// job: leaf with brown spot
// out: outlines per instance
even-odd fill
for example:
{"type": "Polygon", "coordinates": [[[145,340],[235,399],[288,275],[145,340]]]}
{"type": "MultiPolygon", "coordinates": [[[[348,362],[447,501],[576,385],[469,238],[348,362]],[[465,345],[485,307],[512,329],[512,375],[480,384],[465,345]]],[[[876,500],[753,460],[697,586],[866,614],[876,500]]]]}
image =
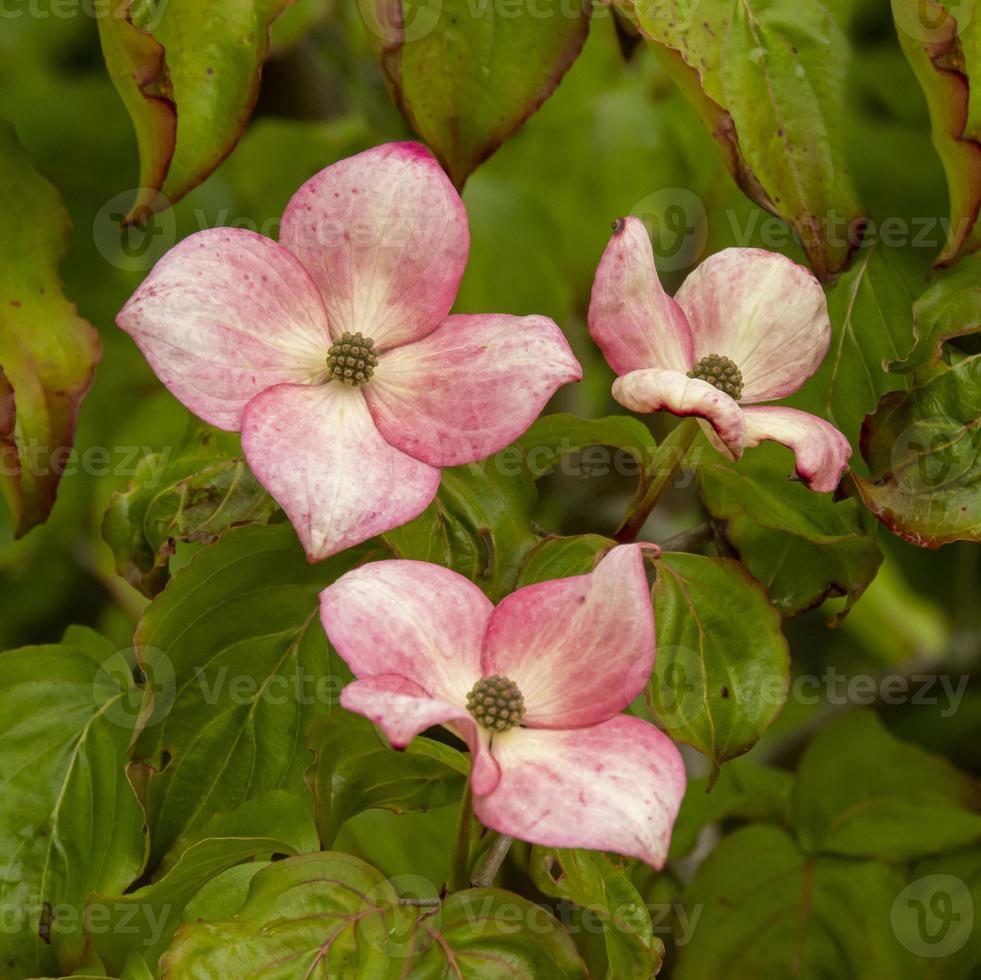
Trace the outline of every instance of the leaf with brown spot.
{"type": "Polygon", "coordinates": [[[958,257],[981,248],[981,236],[977,224],[981,198],[981,146],[977,121],[972,115],[971,76],[979,66],[981,26],[977,24],[977,12],[962,25],[936,0],[892,0],[893,13],[901,46],[924,92],[931,117],[933,141],[946,172],[951,212],[947,243],[937,261],[937,265],[951,265],[958,257]]]}
{"type": "Polygon", "coordinates": [[[379,44],[381,62],[398,104],[415,131],[431,146],[458,188],[462,187],[468,176],[503,144],[548,98],[577,57],[588,33],[590,4],[555,0],[541,0],[533,7],[479,3],[469,0],[444,0],[440,5],[427,0],[379,0],[363,5],[368,28],[379,44]]]}
{"type": "Polygon", "coordinates": [[[0,120],[0,465],[0,488],[11,506],[16,536],[21,536],[47,519],[54,504],[60,477],[72,446],[79,407],[90,384],[101,350],[97,333],[62,293],[57,268],[68,244],[70,220],[54,187],[36,172],[10,126],[0,120]]]}

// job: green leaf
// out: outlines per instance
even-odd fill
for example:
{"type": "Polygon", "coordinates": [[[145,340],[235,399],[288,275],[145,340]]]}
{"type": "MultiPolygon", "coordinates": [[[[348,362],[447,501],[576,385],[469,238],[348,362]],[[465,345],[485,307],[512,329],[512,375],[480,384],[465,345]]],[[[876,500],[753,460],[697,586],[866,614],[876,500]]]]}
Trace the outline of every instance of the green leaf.
{"type": "Polygon", "coordinates": [[[656,721],[675,740],[690,744],[718,764],[747,752],[777,715],[787,696],[789,685],[789,650],[780,628],[780,618],[761,587],[737,561],[666,552],[656,561],[657,573],[653,594],[658,633],[658,653],[647,693],[648,704],[656,721]]]}
{"type": "Polygon", "coordinates": [[[174,152],[177,136],[177,117],[172,86],[165,62],[164,47],[150,34],[133,24],[130,11],[134,0],[94,0],[94,10],[98,26],[102,50],[108,72],[131,120],[135,132],[140,162],[139,189],[130,211],[130,218],[138,219],[152,209],[159,189],[163,186],[174,152]]]}
{"type": "Polygon", "coordinates": [[[708,513],[723,525],[725,537],[754,577],[766,587],[770,600],[784,616],[791,616],[820,604],[830,596],[847,596],[847,608],[856,602],[874,578],[883,558],[880,550],[862,525],[863,510],[854,498],[835,502],[831,494],[816,494],[798,482],[788,481],[785,449],[767,444],[737,463],[714,460],[700,465],[698,471],[702,496],[708,513]]]}
{"type": "Polygon", "coordinates": [[[542,0],[533,8],[518,5],[505,9],[494,3],[477,6],[465,0],[444,0],[438,5],[425,0],[398,0],[393,4],[364,5],[367,26],[380,42],[381,61],[397,102],[416,132],[432,147],[458,187],[486,159],[547,99],[577,56],[588,34],[589,4],[556,0],[542,0]]]}
{"type": "Polygon", "coordinates": [[[121,971],[131,953],[137,951],[147,963],[154,967],[180,925],[185,905],[211,880],[229,868],[262,856],[295,853],[289,842],[273,838],[243,837],[239,838],[207,838],[190,847],[164,876],[150,884],[126,894],[94,894],[89,897],[85,912],[86,930],[96,951],[111,972],[121,971]]]}
{"type": "Polygon", "coordinates": [[[682,947],[674,980],[758,980],[762,977],[836,978],[841,977],[887,977],[891,980],[914,980],[923,976],[922,967],[897,941],[890,922],[890,908],[905,883],[898,871],[877,863],[825,857],[807,858],[784,831],[769,826],[750,826],[724,839],[701,865],[685,894],[684,903],[687,909],[701,909],[694,941],[682,947]]]}
{"type": "Polygon", "coordinates": [[[307,777],[315,802],[319,832],[323,846],[331,848],[343,823],[349,818],[369,808],[383,808],[399,813],[423,811],[458,801],[462,793],[468,764],[461,754],[448,746],[427,739],[417,738],[412,743],[412,751],[399,752],[384,743],[373,725],[361,716],[338,710],[317,721],[311,728],[308,743],[316,759],[307,777]],[[448,755],[461,757],[450,766],[438,757],[448,755]],[[428,743],[430,752],[419,752],[419,743],[428,743]]]}
{"type": "Polygon", "coordinates": [[[912,325],[912,296],[905,273],[884,247],[873,245],[863,250],[852,268],[842,275],[828,291],[828,305],[832,328],[832,339],[827,355],[815,375],[791,401],[796,407],[810,411],[830,421],[844,433],[857,450],[862,420],[887,392],[908,387],[908,379],[887,373],[886,364],[907,354],[913,342],[912,325]]]}
{"type": "Polygon", "coordinates": [[[139,873],[144,857],[143,818],[136,795],[125,777],[126,750],[131,733],[124,707],[140,697],[127,664],[110,643],[90,631],[72,627],[61,645],[29,647],[0,654],[0,768],[4,804],[0,809],[0,850],[5,855],[0,884],[0,905],[5,911],[5,926],[0,932],[0,955],[5,977],[18,978],[70,972],[81,960],[85,944],[81,919],[87,893],[94,890],[122,891],[139,873]]]}
{"type": "Polygon", "coordinates": [[[928,288],[915,303],[913,310],[916,344],[910,355],[889,365],[891,371],[913,372],[942,357],[944,343],[952,339],[981,331],[981,252],[961,259],[953,268],[939,272],[928,288]]]}
{"type": "Polygon", "coordinates": [[[900,44],[923,90],[930,113],[933,141],[946,172],[950,203],[950,220],[946,245],[937,261],[941,265],[951,264],[960,256],[976,250],[981,243],[977,220],[981,197],[981,135],[969,112],[969,104],[976,101],[972,80],[979,68],[977,14],[972,4],[947,5],[936,0],[892,0],[892,8],[900,44]],[[959,23],[954,15],[960,16],[963,9],[967,23],[959,23]]]}
{"type": "Polygon", "coordinates": [[[168,562],[178,542],[213,542],[222,531],[240,523],[265,522],[279,508],[252,474],[244,458],[238,434],[225,432],[195,422],[174,458],[168,451],[143,458],[128,489],[112,496],[103,521],[102,534],[115,554],[117,572],[150,598],[161,591],[169,579],[168,562]]]}
{"type": "Polygon", "coordinates": [[[97,334],[62,293],[57,267],[68,247],[71,222],[55,188],[34,170],[12,127],[0,119],[0,490],[10,506],[16,536],[21,536],[48,518],[72,447],[79,408],[91,382],[101,349],[97,334]]]}
{"type": "Polygon", "coordinates": [[[793,775],[783,770],[765,767],[741,759],[732,762],[723,767],[714,782],[708,778],[689,779],[681,807],[672,832],[670,851],[670,859],[678,859],[693,851],[703,828],[725,819],[734,818],[782,823],[793,784],[793,775]]]}
{"type": "Polygon", "coordinates": [[[519,450],[512,446],[483,461],[443,470],[440,488],[434,501],[418,518],[381,536],[399,558],[427,561],[453,569],[476,583],[495,601],[512,591],[523,559],[538,540],[531,523],[531,512],[535,497],[535,489],[519,450]]]}
{"type": "MultiPolygon", "coordinates": [[[[143,791],[152,841],[152,868],[178,839],[187,848],[217,814],[227,813],[276,789],[306,797],[303,775],[309,760],[304,747],[309,724],[332,710],[349,673],[328,647],[318,616],[318,593],[357,564],[382,553],[370,543],[310,566],[290,526],[250,526],[230,530],[219,542],[200,551],[146,611],[136,637],[144,660],[153,661],[156,699],[151,717],[137,737],[130,755],[148,770],[143,791]]],[[[257,809],[252,826],[242,825],[238,833],[254,837],[277,834],[276,818],[257,809]]]]}
{"type": "Polygon", "coordinates": [[[620,0],[617,8],[631,19],[662,57],[663,64],[699,112],[741,188],[755,203],[787,220],[794,229],[817,275],[825,280],[847,267],[863,223],[845,158],[842,121],[850,50],[837,12],[825,5],[804,5],[788,0],[620,0]]]}
{"type": "Polygon", "coordinates": [[[975,843],[981,839],[981,794],[973,780],[957,771],[948,761],[891,737],[873,713],[861,711],[849,714],[829,725],[811,742],[801,761],[791,801],[791,814],[801,846],[810,853],[825,852],[851,857],[874,857],[897,863],[975,843]]]}
{"type": "Polygon", "coordinates": [[[248,900],[236,915],[225,921],[195,923],[184,927],[161,963],[169,980],[208,976],[235,977],[257,972],[272,980],[294,980],[298,978],[411,976],[417,980],[433,980],[449,975],[483,978],[518,976],[561,978],[585,977],[584,967],[569,936],[549,913],[518,896],[496,889],[476,889],[459,892],[431,908],[402,903],[393,883],[359,859],[349,855],[326,852],[287,859],[265,868],[253,878],[248,900]]]}
{"type": "Polygon", "coordinates": [[[529,872],[535,884],[544,894],[571,902],[590,911],[601,920],[608,963],[607,980],[635,977],[653,977],[660,969],[664,953],[664,943],[654,935],[650,912],[624,866],[602,852],[582,850],[544,848],[535,846],[532,850],[529,872]]]}
{"type": "Polygon", "coordinates": [[[530,551],[522,567],[517,584],[519,588],[524,586],[554,579],[586,574],[592,571],[602,552],[613,548],[616,544],[615,540],[596,534],[588,534],[565,537],[546,537],[530,551]]]}
{"type": "Polygon", "coordinates": [[[216,6],[188,0],[134,0],[130,3],[102,0],[102,15],[99,21],[103,50],[112,80],[132,119],[141,156],[141,189],[127,220],[139,220],[149,206],[155,209],[171,205],[203,181],[232,151],[249,120],[258,95],[261,66],[268,55],[270,26],[290,0],[236,0],[216,6]]]}
{"type": "Polygon", "coordinates": [[[898,392],[885,397],[863,427],[862,448],[872,479],[855,478],[865,505],[894,533],[921,547],[935,548],[956,540],[981,540],[981,464],[981,355],[964,360],[954,368],[941,367],[930,380],[908,392],[898,392]]]}

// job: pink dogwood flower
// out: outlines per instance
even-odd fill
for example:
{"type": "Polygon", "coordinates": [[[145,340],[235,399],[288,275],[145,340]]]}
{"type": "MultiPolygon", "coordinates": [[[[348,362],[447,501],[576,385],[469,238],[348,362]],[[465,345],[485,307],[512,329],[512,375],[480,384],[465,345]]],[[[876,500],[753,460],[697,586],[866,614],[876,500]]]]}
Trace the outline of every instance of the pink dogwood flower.
{"type": "Polygon", "coordinates": [[[245,229],[221,228],[194,233],[167,252],[121,312],[117,323],[132,336],[163,383],[196,415],[219,428],[241,431],[243,449],[254,474],[287,512],[311,560],[318,560],[408,521],[425,509],[437,492],[441,468],[486,458],[525,432],[559,385],[581,379],[581,369],[560,329],[548,317],[493,314],[449,316],[469,253],[468,218],[459,195],[428,150],[416,143],[392,143],[328,166],[297,190],[283,216],[279,243],[245,229]]]}
{"type": "Polygon", "coordinates": [[[852,451],[846,438],[830,422],[789,407],[758,405],[794,393],[816,371],[828,350],[831,332],[825,295],[815,276],[786,257],[755,248],[729,248],[711,256],[689,275],[673,299],[664,292],[658,277],[651,244],[642,222],[634,216],[615,221],[614,232],[597,269],[589,309],[589,332],[618,376],[612,388],[614,399],[632,411],[651,412],[662,409],[681,416],[697,415],[714,445],[734,460],[764,440],[776,440],[795,451],[797,474],[816,492],[835,489],[852,451]]]}
{"type": "Polygon", "coordinates": [[[648,721],[619,713],[643,690],[655,658],[655,626],[641,543],[616,547],[589,574],[523,587],[495,607],[477,586],[452,570],[422,562],[399,560],[373,562],[347,573],[321,594],[321,617],[329,639],[357,677],[341,691],[341,705],[378,723],[395,747],[404,747],[425,728],[442,724],[467,741],[473,758],[471,778],[474,812],[485,825],[504,834],[545,846],[589,848],[617,852],[662,867],[686,782],[682,759],[670,739],[648,721]]]}

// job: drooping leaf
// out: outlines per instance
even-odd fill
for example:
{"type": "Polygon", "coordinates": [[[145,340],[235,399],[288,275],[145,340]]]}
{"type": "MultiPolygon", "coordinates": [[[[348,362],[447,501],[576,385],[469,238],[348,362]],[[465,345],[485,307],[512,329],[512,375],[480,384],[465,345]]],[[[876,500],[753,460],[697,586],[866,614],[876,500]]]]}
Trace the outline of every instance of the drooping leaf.
{"type": "Polygon", "coordinates": [[[981,791],[972,779],[956,770],[948,761],[893,738],[872,712],[859,710],[832,723],[813,739],[801,760],[791,800],[791,813],[798,839],[807,853],[832,853],[847,857],[876,858],[890,862],[901,862],[974,844],[981,839],[981,791]]]}
{"type": "Polygon", "coordinates": [[[210,542],[232,525],[255,522],[263,523],[279,508],[251,473],[242,453],[239,436],[198,423],[193,425],[185,441],[173,457],[168,451],[143,458],[128,490],[113,494],[103,522],[103,536],[113,550],[119,574],[149,597],[161,592],[169,579],[168,562],[178,542],[210,542]]]}
{"type": "Polygon", "coordinates": [[[603,934],[608,963],[607,980],[631,977],[652,977],[660,970],[664,953],[664,944],[654,933],[650,913],[637,889],[631,881],[627,868],[602,852],[533,847],[529,871],[536,885],[544,894],[571,902],[592,912],[603,924],[603,934]]]}
{"type": "MultiPolygon", "coordinates": [[[[340,660],[330,652],[318,616],[318,593],[355,564],[384,554],[371,544],[348,550],[326,561],[309,565],[291,527],[250,525],[229,531],[219,542],[202,550],[147,609],[136,636],[143,656],[167,665],[169,675],[158,669],[155,697],[160,704],[133,745],[132,758],[148,770],[143,791],[152,841],[151,868],[178,839],[186,849],[213,819],[275,789],[306,796],[303,775],[309,761],[304,745],[310,723],[331,711],[349,674],[340,660]]],[[[261,808],[254,815],[254,827],[241,826],[241,835],[270,836],[278,833],[274,814],[263,815],[261,808]]]]}
{"type": "MultiPolygon", "coordinates": [[[[908,387],[908,379],[887,373],[886,364],[905,355],[912,345],[912,296],[904,271],[882,245],[870,245],[859,254],[852,268],[842,275],[828,291],[828,305],[832,328],[832,339],[827,355],[815,375],[792,401],[795,406],[814,413],[836,425],[857,449],[862,421],[875,407],[881,397],[891,391],[908,387]]],[[[850,462],[853,467],[858,462],[857,457],[850,462]]]]}
{"type": "Polygon", "coordinates": [[[89,897],[85,917],[88,935],[98,954],[110,971],[121,971],[135,948],[153,969],[181,923],[185,906],[205,884],[227,869],[255,858],[277,854],[294,854],[294,848],[290,842],[274,838],[231,837],[203,839],[184,852],[165,876],[128,894],[94,894],[89,897]]]}
{"type": "Polygon", "coordinates": [[[800,5],[791,0],[620,0],[617,5],[661,55],[664,65],[699,112],[735,179],[753,202],[787,220],[794,229],[817,275],[825,280],[844,269],[861,236],[863,221],[845,159],[842,123],[849,52],[840,12],[827,5],[800,5]]]}
{"type": "Polygon", "coordinates": [[[0,812],[0,849],[5,856],[0,883],[0,906],[6,910],[4,927],[0,932],[0,961],[4,977],[19,978],[67,973],[80,963],[85,944],[81,920],[87,894],[94,889],[121,892],[139,873],[144,857],[143,819],[137,798],[125,775],[126,750],[132,731],[127,707],[140,698],[132,675],[111,643],[88,630],[71,628],[61,645],[29,647],[0,654],[0,773],[4,800],[0,812]]]}
{"type": "Polygon", "coordinates": [[[914,304],[913,310],[916,344],[910,355],[889,365],[891,371],[908,372],[915,371],[941,358],[944,342],[981,331],[981,254],[975,254],[962,259],[950,269],[940,271],[927,289],[914,304]]]}
{"type": "Polygon", "coordinates": [[[513,6],[505,10],[498,3],[474,4],[466,0],[443,0],[438,5],[425,0],[396,0],[392,3],[367,3],[362,6],[368,28],[378,40],[383,67],[398,104],[417,133],[431,146],[458,187],[548,98],[579,53],[588,32],[590,6],[586,3],[543,0],[534,7],[513,6]]]}
{"type": "Polygon", "coordinates": [[[290,0],[235,0],[220,4],[205,4],[190,0],[101,0],[103,16],[99,18],[102,47],[112,79],[133,121],[141,158],[141,191],[127,218],[138,221],[149,206],[158,209],[174,203],[204,180],[234,148],[250,117],[258,95],[261,68],[269,52],[269,28],[290,0]]]}
{"type": "Polygon", "coordinates": [[[762,587],[736,561],[677,553],[664,553],[656,560],[657,574],[653,594],[658,634],[657,658],[647,693],[649,707],[656,721],[675,740],[690,744],[719,765],[748,751],[779,712],[789,689],[789,655],[777,611],[770,604],[762,587]]]}
{"type": "Polygon", "coordinates": [[[10,506],[16,536],[21,536],[48,518],[55,501],[59,483],[71,452],[80,405],[90,385],[101,350],[97,333],[62,293],[57,267],[68,246],[71,222],[55,188],[35,171],[12,128],[0,119],[0,490],[10,506]]]}
{"type": "Polygon", "coordinates": [[[830,494],[815,494],[800,483],[788,480],[788,467],[784,449],[767,444],[736,464],[715,458],[697,469],[705,508],[723,527],[724,535],[749,570],[766,587],[770,600],[783,616],[791,616],[820,604],[830,596],[847,596],[847,608],[859,599],[874,577],[882,560],[881,551],[862,525],[862,509],[854,498],[835,502],[830,494]]]}
{"type": "Polygon", "coordinates": [[[483,461],[443,470],[440,488],[434,501],[418,518],[383,535],[383,539],[399,558],[427,561],[448,567],[474,581],[495,601],[512,591],[522,560],[538,539],[531,523],[531,512],[535,497],[535,489],[519,449],[511,446],[483,461]]]}
{"type": "Polygon", "coordinates": [[[787,833],[775,827],[755,825],[740,830],[723,840],[700,867],[684,896],[685,907],[702,909],[695,936],[711,936],[711,941],[693,941],[681,948],[675,980],[757,980],[761,977],[888,977],[892,980],[922,979],[922,964],[901,946],[890,923],[890,910],[905,881],[899,871],[877,862],[805,856],[787,833]]]}
{"type": "Polygon", "coordinates": [[[939,0],[892,0],[892,10],[900,43],[925,95],[931,118],[933,141],[946,172],[950,202],[950,221],[946,245],[936,262],[946,265],[981,246],[977,223],[981,196],[981,132],[977,125],[976,94],[973,90],[981,76],[981,49],[978,45],[977,11],[973,10],[973,4],[957,4],[957,10],[939,0]]]}
{"type": "Polygon", "coordinates": [[[165,61],[165,52],[162,43],[133,23],[131,12],[135,0],[93,0],[103,55],[112,81],[130,117],[135,132],[140,160],[139,190],[130,210],[130,217],[139,218],[153,208],[159,190],[163,187],[174,152],[177,138],[177,117],[173,88],[165,61]]]}
{"type": "Polygon", "coordinates": [[[872,479],[855,478],[864,503],[890,530],[919,547],[935,548],[956,540],[981,540],[981,365],[981,356],[974,356],[949,369],[944,366],[927,382],[907,392],[896,392],[885,397],[863,426],[862,449],[872,479]]]}
{"type": "Polygon", "coordinates": [[[308,737],[314,760],[307,777],[315,802],[319,832],[323,846],[332,847],[341,826],[349,818],[369,808],[385,808],[398,813],[422,811],[452,803],[460,799],[469,765],[465,757],[450,747],[428,739],[415,738],[407,750],[399,752],[384,743],[375,728],[367,719],[346,711],[336,711],[314,723],[308,737]]]}
{"type": "Polygon", "coordinates": [[[496,889],[473,889],[456,893],[438,905],[427,907],[400,903],[400,895],[382,874],[352,855],[326,852],[287,859],[265,868],[253,877],[248,900],[238,913],[227,921],[201,922],[184,926],[163,959],[164,975],[171,980],[208,976],[235,977],[247,971],[277,980],[307,978],[411,976],[423,980],[456,975],[478,980],[508,976],[585,978],[585,969],[569,936],[549,913],[516,895],[496,889]]]}

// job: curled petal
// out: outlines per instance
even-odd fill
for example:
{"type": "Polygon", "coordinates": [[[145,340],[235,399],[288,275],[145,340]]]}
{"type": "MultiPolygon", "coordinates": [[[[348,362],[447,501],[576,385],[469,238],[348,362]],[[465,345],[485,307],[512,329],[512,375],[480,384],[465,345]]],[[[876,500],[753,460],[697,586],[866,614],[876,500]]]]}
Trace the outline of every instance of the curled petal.
{"type": "Polygon", "coordinates": [[[293,196],[283,216],[280,241],[302,261],[321,289],[334,337],[348,330],[370,336],[380,350],[426,337],[445,317],[453,304],[469,252],[468,220],[462,201],[442,169],[425,147],[412,142],[381,145],[329,166],[305,183],[293,196]]]}
{"type": "Polygon", "coordinates": [[[852,452],[848,439],[835,427],[821,418],[799,410],[775,406],[752,406],[744,409],[747,432],[747,446],[755,446],[764,440],[773,440],[792,448],[796,457],[796,471],[813,491],[828,492],[836,488],[852,452]]]}
{"type": "Polygon", "coordinates": [[[494,606],[476,585],[454,571],[430,563],[402,560],[373,562],[348,572],[321,594],[321,619],[330,641],[358,677],[396,673],[411,680],[434,696],[463,707],[467,694],[481,675],[481,645],[494,606]]]}
{"type": "Polygon", "coordinates": [[[242,444],[247,459],[256,477],[286,511],[311,561],[320,560],[406,522],[421,513],[435,496],[440,480],[439,471],[399,451],[384,440],[374,424],[361,392],[336,382],[314,386],[280,385],[262,392],[246,405],[242,426],[242,444]]]}
{"type": "Polygon", "coordinates": [[[743,384],[741,403],[751,403],[781,398],[797,390],[816,371],[827,352],[832,334],[824,291],[811,272],[782,255],[755,248],[729,248],[712,255],[690,274],[675,296],[688,318],[694,340],[696,359],[713,353],[729,357],[741,369],[743,384]]]}
{"type": "Polygon", "coordinates": [[[634,412],[651,412],[663,409],[680,416],[697,416],[708,421],[734,458],[740,457],[745,440],[745,425],[740,405],[728,395],[703,380],[690,378],[678,372],[658,370],[634,371],[615,380],[612,391],[614,398],[621,404],[634,412]]]}
{"type": "Polygon", "coordinates": [[[285,382],[308,382],[323,374],[330,341],[326,311],[317,287],[299,261],[291,253],[266,237],[243,229],[219,228],[198,232],[181,241],[160,260],[117,317],[117,324],[131,335],[160,379],[183,404],[205,421],[225,429],[238,430],[244,405],[263,389],[285,382]]]}
{"type": "Polygon", "coordinates": [[[500,779],[500,769],[488,749],[489,737],[473,720],[466,711],[458,706],[431,697],[421,687],[399,675],[384,675],[362,679],[347,685],[341,693],[341,704],[346,709],[363,715],[379,726],[396,748],[404,748],[420,732],[439,724],[450,728],[467,742],[472,755],[472,786],[475,793],[492,792],[500,779]]]}
{"type": "Polygon", "coordinates": [[[550,319],[539,316],[518,317],[490,314],[449,317],[425,339],[383,354],[365,394],[378,428],[389,442],[419,459],[436,466],[453,466],[482,459],[498,451],[525,432],[560,385],[581,379],[582,371],[561,331],[550,319]]]}
{"type": "Polygon", "coordinates": [[[684,313],[676,301],[665,293],[659,281],[650,239],[641,219],[627,216],[614,224],[614,232],[597,269],[592,291],[588,315],[590,333],[612,368],[619,374],[647,368],[660,368],[684,373],[692,366],[694,349],[690,330],[684,313]]]}
{"type": "Polygon", "coordinates": [[[526,712],[523,723],[533,727],[556,728],[580,728],[608,719],[628,705],[644,687],[650,675],[655,655],[655,626],[649,587],[644,569],[643,544],[619,546],[610,551],[590,574],[540,583],[522,588],[505,598],[492,614],[484,643],[483,663],[485,675],[502,674],[512,679],[523,694],[526,712]]]}
{"type": "Polygon", "coordinates": [[[494,737],[492,751],[502,774],[495,790],[487,795],[474,794],[474,812],[487,827],[525,841],[551,847],[598,849],[635,857],[659,869],[667,858],[672,828],[685,790],[686,778],[681,756],[669,738],[651,724],[639,718],[621,715],[591,728],[561,731],[519,728],[494,737]]]}

